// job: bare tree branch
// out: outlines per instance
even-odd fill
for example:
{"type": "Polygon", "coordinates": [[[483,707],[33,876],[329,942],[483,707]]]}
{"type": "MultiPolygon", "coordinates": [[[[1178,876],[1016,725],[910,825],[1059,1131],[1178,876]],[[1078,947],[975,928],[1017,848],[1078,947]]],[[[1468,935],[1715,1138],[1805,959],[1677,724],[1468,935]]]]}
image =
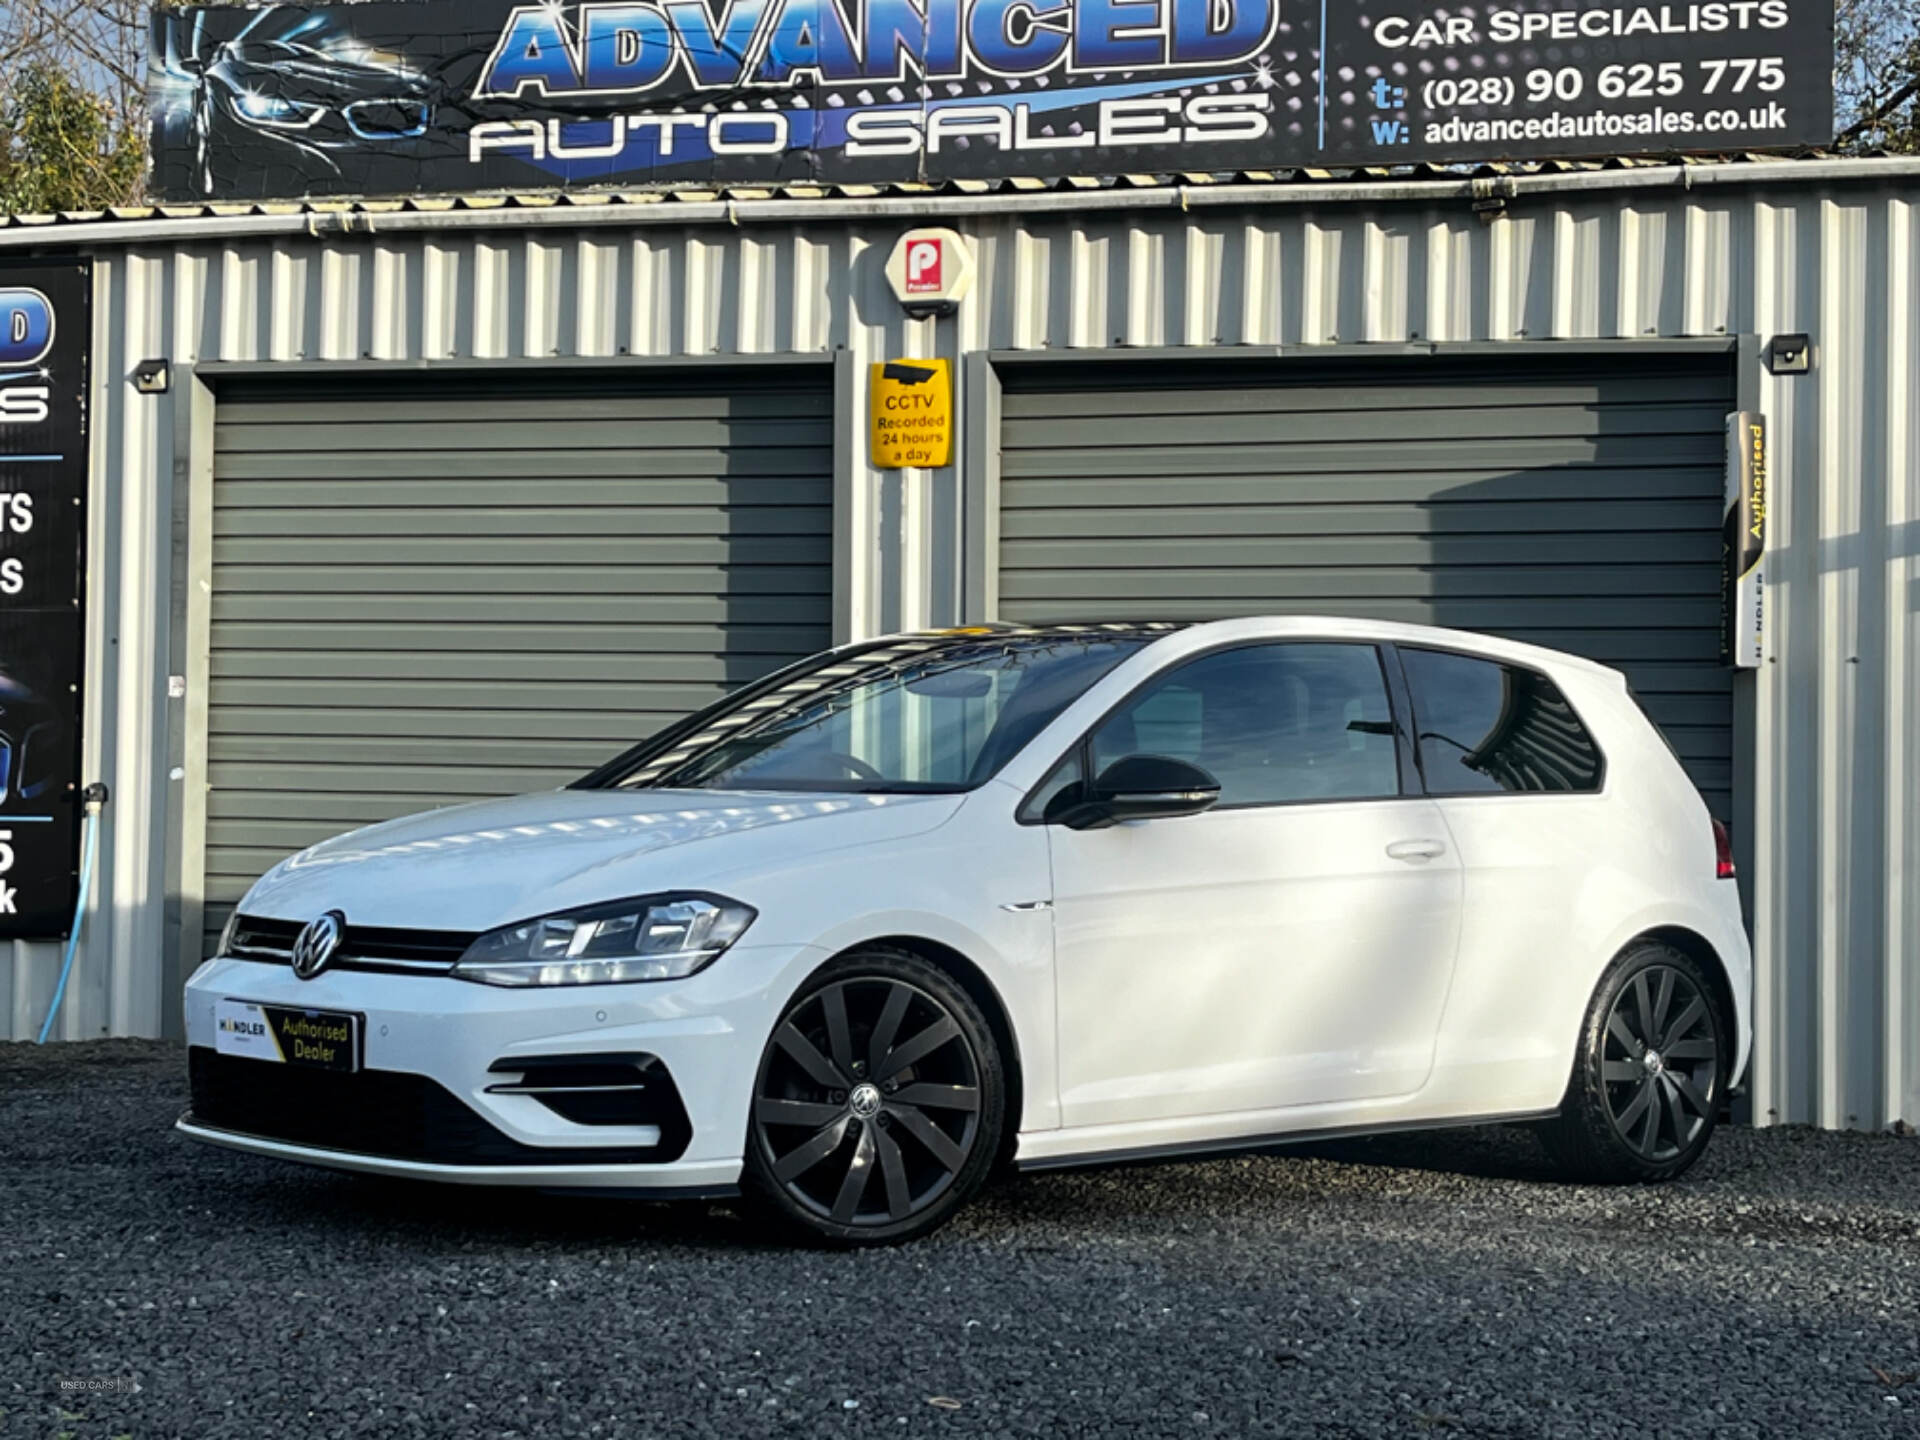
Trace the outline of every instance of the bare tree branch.
{"type": "Polygon", "coordinates": [[[1870,110],[1861,118],[1835,136],[1835,145],[1841,146],[1884,125],[1904,103],[1920,94],[1920,76],[1909,80],[1884,101],[1870,110]]]}

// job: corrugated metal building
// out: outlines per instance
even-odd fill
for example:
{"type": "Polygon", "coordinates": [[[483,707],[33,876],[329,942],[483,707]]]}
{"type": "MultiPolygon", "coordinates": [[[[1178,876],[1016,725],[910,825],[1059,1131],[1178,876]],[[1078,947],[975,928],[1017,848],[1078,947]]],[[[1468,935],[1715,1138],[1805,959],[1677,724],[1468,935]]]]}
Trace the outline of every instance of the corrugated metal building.
{"type": "MultiPolygon", "coordinates": [[[[1920,1120],[1920,328],[1919,166],[1897,160],[1632,167],[1512,176],[1111,186],[983,193],[791,192],[135,213],[0,227],[0,250],[92,255],[96,278],[86,771],[114,788],[83,946],[58,1033],[152,1035],[176,1029],[178,983],[250,873],[319,834],[448,799],[557,784],[641,731],[790,655],[838,638],[980,618],[1316,609],[1498,629],[1623,663],[1738,836],[1758,955],[1754,1118],[1851,1128],[1920,1120]],[[1773,431],[1769,636],[1762,668],[1735,674],[1716,665],[1722,417],[1732,408],[1763,410],[1773,431]],[[941,355],[960,375],[961,454],[940,471],[874,471],[862,444],[867,361],[941,355]],[[973,242],[980,280],[956,318],[906,319],[882,272],[903,228],[948,224],[973,242]],[[1810,374],[1770,374],[1762,344],[1789,331],[1813,337],[1810,374]],[[130,372],[150,357],[173,362],[170,394],[137,394],[130,372]]],[[[5,1034],[31,1036],[56,983],[57,946],[16,944],[0,954],[5,1034]]]]}

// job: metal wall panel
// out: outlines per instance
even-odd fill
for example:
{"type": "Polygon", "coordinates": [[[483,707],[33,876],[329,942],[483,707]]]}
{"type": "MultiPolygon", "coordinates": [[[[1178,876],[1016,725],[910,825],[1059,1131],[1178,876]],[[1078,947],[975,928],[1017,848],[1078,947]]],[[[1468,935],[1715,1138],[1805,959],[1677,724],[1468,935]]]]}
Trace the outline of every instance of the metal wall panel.
{"type": "MultiPolygon", "coordinates": [[[[157,1033],[169,980],[159,970],[167,815],[180,804],[166,754],[167,608],[174,581],[170,523],[180,397],[137,396],[128,373],[138,359],[318,359],[846,353],[858,367],[875,357],[1124,345],[1285,345],[1811,334],[1818,350],[1812,375],[1771,377],[1750,362],[1740,374],[1742,407],[1766,410],[1775,428],[1773,621],[1767,664],[1755,676],[1750,869],[1759,959],[1754,1105],[1758,1119],[1869,1127],[1920,1119],[1920,742],[1920,267],[1913,180],[1862,165],[1773,165],[1697,180],[1691,168],[1524,181],[1503,212],[1482,220],[1461,193],[1323,186],[1085,197],[968,197],[839,207],[835,219],[801,201],[726,206],[734,222],[688,223],[668,204],[623,208],[598,225],[552,211],[465,212],[407,232],[219,238],[217,220],[157,224],[116,240],[112,224],[83,231],[97,260],[95,493],[92,511],[88,770],[114,787],[93,910],[60,1034],[157,1033]],[[884,286],[885,251],[914,216],[954,225],[977,241],[980,279],[957,320],[906,321],[884,286]]],[[[875,473],[856,461],[842,478],[854,562],[845,584],[850,628],[862,633],[953,618],[960,608],[961,471],[875,473]]],[[[54,987],[57,949],[19,944],[0,959],[7,1033],[30,1036],[54,987]]],[[[53,249],[71,238],[13,229],[4,242],[53,249]]]]}
{"type": "Polygon", "coordinates": [[[1001,617],[1033,621],[1322,613],[1483,631],[1578,653],[1622,668],[1720,818],[1732,816],[1732,680],[1719,661],[1725,418],[1734,405],[1732,354],[1616,357],[1586,353],[1553,358],[1534,352],[1522,363],[1494,356],[1294,362],[1007,365],[1003,370],[998,587],[1001,617]]]}
{"type": "Polygon", "coordinates": [[[284,856],[347,829],[437,806],[563,786],[663,725],[831,642],[832,432],[829,377],[774,373],[571,378],[559,375],[412,384],[259,382],[221,387],[215,412],[204,932],[210,945],[250,881],[284,856]]]}

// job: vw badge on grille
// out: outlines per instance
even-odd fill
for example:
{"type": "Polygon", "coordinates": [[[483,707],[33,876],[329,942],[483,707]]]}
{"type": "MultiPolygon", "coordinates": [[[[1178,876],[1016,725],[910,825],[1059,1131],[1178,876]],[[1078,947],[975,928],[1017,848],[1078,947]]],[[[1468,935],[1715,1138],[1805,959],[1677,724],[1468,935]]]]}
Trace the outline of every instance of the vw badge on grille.
{"type": "Polygon", "coordinates": [[[315,979],[326,967],[342,939],[345,917],[342,912],[335,910],[324,913],[306,925],[295,939],[291,954],[292,969],[295,975],[304,980],[315,979]]]}

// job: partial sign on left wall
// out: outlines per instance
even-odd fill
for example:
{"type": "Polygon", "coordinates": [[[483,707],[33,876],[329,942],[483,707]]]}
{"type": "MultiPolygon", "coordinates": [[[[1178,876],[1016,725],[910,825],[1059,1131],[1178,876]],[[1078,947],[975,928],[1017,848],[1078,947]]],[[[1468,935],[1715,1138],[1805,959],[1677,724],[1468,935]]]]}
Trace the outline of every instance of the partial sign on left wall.
{"type": "Polygon", "coordinates": [[[91,269],[85,261],[0,264],[0,940],[65,938],[77,900],[88,458],[91,269]]]}

